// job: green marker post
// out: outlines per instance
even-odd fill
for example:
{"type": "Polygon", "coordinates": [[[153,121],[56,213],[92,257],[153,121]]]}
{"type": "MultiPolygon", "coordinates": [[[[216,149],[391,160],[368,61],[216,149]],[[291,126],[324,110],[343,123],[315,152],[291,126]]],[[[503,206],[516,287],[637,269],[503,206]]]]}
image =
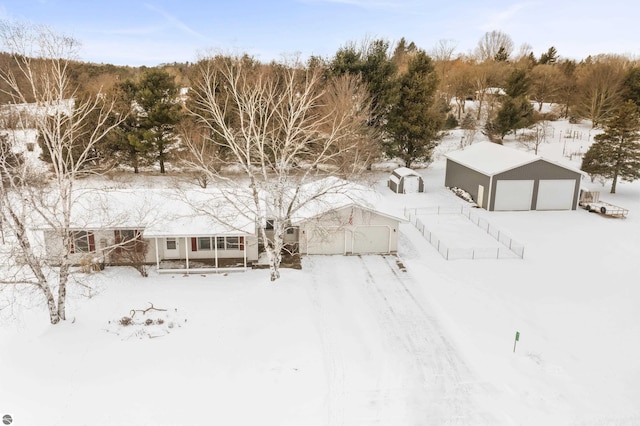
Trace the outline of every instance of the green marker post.
{"type": "Polygon", "coordinates": [[[518,343],[520,336],[520,334],[517,330],[516,333],[514,343],[514,347],[513,351],[515,354],[516,347],[517,341],[518,343]]]}

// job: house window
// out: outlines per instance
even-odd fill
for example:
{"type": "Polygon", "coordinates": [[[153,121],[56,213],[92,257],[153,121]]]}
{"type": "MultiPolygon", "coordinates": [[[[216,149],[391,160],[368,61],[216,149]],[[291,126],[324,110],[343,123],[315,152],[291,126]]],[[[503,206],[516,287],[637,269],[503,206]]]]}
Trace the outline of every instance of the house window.
{"type": "Polygon", "coordinates": [[[266,222],[265,226],[265,230],[273,230],[274,228],[274,224],[275,220],[273,219],[267,219],[266,222]]]}
{"type": "Polygon", "coordinates": [[[115,238],[115,243],[117,246],[115,250],[116,252],[127,251],[133,251],[140,252],[144,251],[145,247],[142,237],[142,231],[133,229],[126,229],[122,230],[114,230],[115,238]]]}
{"type": "Polygon", "coordinates": [[[239,249],[240,244],[239,243],[239,237],[226,237],[226,249],[229,250],[235,250],[239,249]]]}
{"type": "Polygon", "coordinates": [[[199,237],[198,240],[198,250],[210,250],[212,249],[211,238],[209,237],[199,237]]]}
{"type": "Polygon", "coordinates": [[[216,237],[216,247],[219,249],[224,250],[225,248],[225,237],[216,237]]]}
{"type": "Polygon", "coordinates": [[[294,228],[290,227],[289,226],[286,230],[286,234],[289,235],[293,235],[294,233],[294,228]]]}
{"type": "Polygon", "coordinates": [[[169,250],[176,250],[177,248],[177,242],[176,238],[167,238],[166,241],[166,249],[169,250]]]}
{"type": "Polygon", "coordinates": [[[71,241],[72,245],[71,250],[72,253],[84,253],[95,252],[95,240],[93,232],[83,231],[73,231],[71,234],[71,241]]]}

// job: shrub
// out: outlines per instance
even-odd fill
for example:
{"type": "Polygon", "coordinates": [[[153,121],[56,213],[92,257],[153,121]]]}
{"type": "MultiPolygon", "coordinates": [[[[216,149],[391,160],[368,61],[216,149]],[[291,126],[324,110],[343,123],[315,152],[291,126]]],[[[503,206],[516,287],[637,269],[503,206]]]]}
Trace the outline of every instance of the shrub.
{"type": "Polygon", "coordinates": [[[458,127],[459,123],[455,116],[451,114],[448,114],[444,124],[444,128],[449,130],[458,127]]]}

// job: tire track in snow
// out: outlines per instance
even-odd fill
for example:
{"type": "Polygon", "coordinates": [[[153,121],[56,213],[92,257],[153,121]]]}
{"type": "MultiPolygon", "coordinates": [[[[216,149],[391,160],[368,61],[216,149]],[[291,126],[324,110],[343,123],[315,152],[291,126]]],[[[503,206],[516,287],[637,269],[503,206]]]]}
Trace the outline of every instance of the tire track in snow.
{"type": "MultiPolygon", "coordinates": [[[[317,325],[322,349],[322,357],[325,367],[325,371],[327,378],[327,393],[326,397],[327,411],[327,425],[345,425],[344,420],[344,413],[345,373],[344,362],[340,356],[339,343],[334,330],[330,323],[331,319],[330,316],[322,302],[319,288],[318,275],[312,273],[312,283],[310,291],[311,304],[315,311],[315,316],[317,325]]],[[[310,258],[306,260],[307,266],[314,268],[313,260],[310,258]]],[[[321,285],[328,285],[324,281],[321,285]]]]}
{"type": "Polygon", "coordinates": [[[415,392],[411,402],[415,410],[413,418],[414,424],[434,424],[451,425],[482,424],[491,423],[473,406],[471,373],[459,356],[455,348],[444,334],[442,327],[434,316],[430,314],[412,292],[410,288],[418,284],[408,274],[399,270],[394,257],[384,256],[365,256],[359,258],[366,273],[365,287],[371,308],[379,314],[380,324],[385,330],[391,341],[399,341],[404,352],[402,356],[410,362],[409,368],[414,375],[415,392]],[[380,261],[386,263],[389,269],[380,276],[374,276],[373,270],[380,274],[380,261]]]}

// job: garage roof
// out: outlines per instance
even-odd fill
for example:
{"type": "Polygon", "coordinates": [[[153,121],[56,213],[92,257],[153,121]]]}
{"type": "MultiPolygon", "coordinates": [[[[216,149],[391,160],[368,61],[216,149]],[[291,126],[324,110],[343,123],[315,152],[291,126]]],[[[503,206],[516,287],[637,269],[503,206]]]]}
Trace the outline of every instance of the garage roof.
{"type": "Polygon", "coordinates": [[[537,155],[523,151],[506,147],[502,145],[490,142],[480,142],[468,146],[463,149],[445,154],[445,157],[455,162],[489,176],[495,175],[511,169],[519,167],[533,162],[538,160],[542,160],[576,172],[582,174],[581,170],[577,170],[555,162],[544,159],[537,155]]]}

